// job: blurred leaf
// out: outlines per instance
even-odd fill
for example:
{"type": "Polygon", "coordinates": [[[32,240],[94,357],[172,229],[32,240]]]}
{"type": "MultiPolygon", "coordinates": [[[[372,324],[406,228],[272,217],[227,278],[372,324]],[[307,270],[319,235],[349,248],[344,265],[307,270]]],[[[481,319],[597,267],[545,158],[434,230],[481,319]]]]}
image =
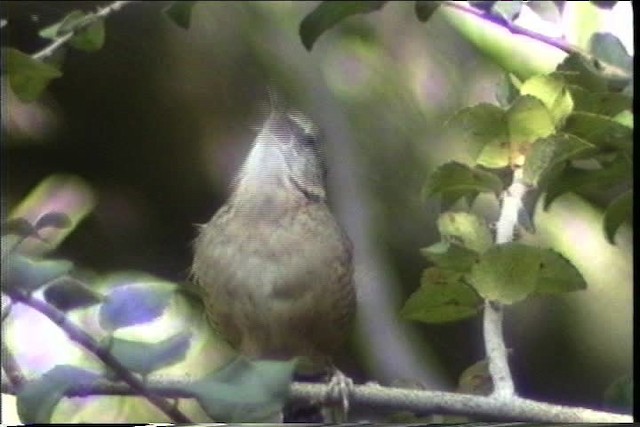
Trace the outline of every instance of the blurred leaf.
{"type": "Polygon", "coordinates": [[[439,242],[421,250],[421,254],[440,268],[460,272],[468,272],[473,264],[478,258],[478,253],[474,251],[454,243],[444,242],[439,242]]]}
{"type": "Polygon", "coordinates": [[[83,24],[85,19],[88,15],[79,10],[74,10],[69,13],[61,20],[39,31],[39,35],[44,38],[54,40],[70,32],[73,32],[78,26],[83,24]]]}
{"type": "Polygon", "coordinates": [[[589,2],[585,1],[575,1],[563,3],[563,22],[564,36],[568,42],[582,49],[587,50],[591,36],[603,26],[604,14],[599,9],[589,2]]]}
{"type": "Polygon", "coordinates": [[[540,100],[546,107],[553,118],[554,127],[561,126],[566,118],[573,110],[573,101],[570,94],[567,89],[563,78],[557,74],[534,76],[523,83],[520,89],[521,95],[531,95],[540,100]]]}
{"type": "Polygon", "coordinates": [[[526,158],[523,170],[523,178],[527,183],[535,185],[558,164],[577,158],[587,153],[594,151],[596,147],[588,142],[575,136],[559,133],[546,138],[539,139],[535,142],[526,158]]]}
{"type": "Polygon", "coordinates": [[[381,9],[386,3],[386,1],[323,1],[311,12],[303,19],[300,25],[299,32],[302,42],[306,49],[310,51],[318,37],[327,30],[346,18],[352,15],[364,13],[369,13],[381,9]]]}
{"type": "Polygon", "coordinates": [[[634,127],[634,118],[633,114],[630,110],[626,110],[619,113],[613,117],[613,120],[631,129],[635,128],[634,127]]]}
{"type": "Polygon", "coordinates": [[[132,371],[145,376],[154,371],[174,364],[183,360],[190,346],[192,335],[190,332],[181,332],[159,342],[141,342],[112,338],[110,344],[110,351],[113,356],[118,359],[123,366],[132,371]]]}
{"type": "Polygon", "coordinates": [[[85,386],[89,387],[99,378],[98,374],[70,365],[57,365],[38,379],[27,382],[17,395],[17,410],[21,421],[26,424],[37,423],[50,423],[53,412],[59,402],[64,396],[67,390],[72,387],[85,386]]]}
{"type": "Polygon", "coordinates": [[[609,117],[590,113],[580,112],[574,112],[567,118],[563,131],[581,138],[601,148],[611,148],[621,150],[626,153],[631,154],[633,147],[633,131],[628,127],[620,123],[609,117]]]}
{"type": "Polygon", "coordinates": [[[482,0],[474,0],[468,2],[469,4],[477,9],[481,10],[485,12],[490,12],[494,5],[498,1],[482,0]]]}
{"type": "Polygon", "coordinates": [[[35,228],[39,230],[43,228],[47,228],[50,227],[62,229],[67,228],[72,226],[72,222],[68,215],[62,212],[47,212],[37,220],[35,224],[35,228]]]}
{"type": "Polygon", "coordinates": [[[469,153],[477,164],[490,168],[501,168],[509,165],[509,141],[504,110],[492,104],[483,103],[472,107],[464,108],[447,121],[446,127],[456,132],[469,153]]]}
{"type": "Polygon", "coordinates": [[[103,329],[110,331],[120,328],[148,322],[162,315],[169,302],[173,294],[173,290],[163,286],[158,286],[147,283],[118,286],[107,295],[107,299],[100,308],[100,324],[103,329]]]}
{"type": "Polygon", "coordinates": [[[6,289],[27,292],[31,292],[52,281],[57,278],[66,274],[73,268],[73,264],[69,261],[63,260],[43,260],[31,259],[22,255],[14,254],[10,254],[3,268],[2,286],[6,289]]]}
{"type": "Polygon", "coordinates": [[[552,116],[549,111],[539,99],[529,95],[525,95],[517,98],[507,112],[507,122],[512,153],[511,158],[513,164],[521,165],[524,162],[522,156],[526,156],[527,152],[532,144],[539,138],[544,138],[554,133],[555,129],[552,116]]]}
{"type": "Polygon", "coordinates": [[[428,268],[423,272],[420,288],[410,296],[402,309],[401,314],[405,319],[429,323],[441,323],[455,321],[470,317],[478,313],[483,306],[482,301],[474,290],[465,282],[461,273],[435,268],[428,268]]]}
{"type": "Polygon", "coordinates": [[[520,93],[518,88],[522,85],[515,76],[509,73],[503,73],[502,77],[498,83],[496,89],[496,93],[495,97],[500,106],[504,108],[508,108],[510,106],[520,93]],[[517,86],[515,82],[518,82],[517,86]]]}
{"type": "Polygon", "coordinates": [[[632,109],[632,98],[622,93],[608,92],[594,92],[588,91],[578,86],[572,85],[567,86],[573,100],[574,106],[574,111],[579,112],[585,112],[599,115],[612,117],[624,111],[632,109]]]}
{"type": "Polygon", "coordinates": [[[535,290],[540,267],[541,253],[540,249],[518,243],[507,243],[492,247],[480,255],[479,262],[475,263],[467,279],[483,299],[491,301],[497,301],[504,304],[511,304],[523,300],[535,290]]]}
{"type": "Polygon", "coordinates": [[[489,370],[488,361],[485,359],[475,363],[463,371],[459,378],[457,392],[460,393],[487,396],[493,392],[493,382],[489,370]]]}
{"type": "Polygon", "coordinates": [[[632,220],[633,204],[633,192],[630,190],[625,192],[616,198],[606,209],[603,220],[605,234],[608,241],[612,244],[614,244],[614,238],[617,231],[624,222],[632,220]]]}
{"type": "Polygon", "coordinates": [[[439,7],[441,3],[440,1],[431,1],[416,0],[415,5],[415,12],[417,17],[420,22],[424,22],[428,21],[433,14],[439,7]]]}
{"type": "Polygon", "coordinates": [[[105,40],[105,29],[103,19],[99,19],[80,30],[70,39],[69,44],[75,48],[87,52],[93,52],[99,50],[103,47],[105,40]]]}
{"type": "Polygon", "coordinates": [[[511,1],[498,1],[494,3],[491,9],[492,14],[499,17],[503,18],[506,22],[512,22],[519,16],[522,6],[523,2],[518,0],[513,0],[511,1]]]}
{"type": "Polygon", "coordinates": [[[290,361],[250,361],[242,357],[238,357],[222,368],[203,378],[188,385],[188,390],[193,393],[205,412],[213,419],[219,422],[245,423],[252,422],[264,422],[280,412],[288,396],[290,384],[296,363],[295,359],[290,361]]]}
{"type": "Polygon", "coordinates": [[[492,246],[493,241],[491,233],[485,221],[481,218],[473,214],[464,212],[445,212],[439,216],[437,223],[439,231],[444,241],[458,244],[479,253],[483,252],[492,246]]]}
{"type": "Polygon", "coordinates": [[[555,2],[551,1],[530,1],[525,3],[525,6],[528,7],[538,15],[538,16],[546,21],[556,24],[561,23],[561,16],[557,6],[555,2]]]}
{"type": "Polygon", "coordinates": [[[578,270],[565,258],[561,254],[549,249],[540,249],[541,258],[538,274],[535,294],[548,295],[586,289],[587,285],[584,279],[578,270]]]}
{"type": "Polygon", "coordinates": [[[606,410],[628,414],[632,414],[634,401],[633,382],[633,378],[629,375],[624,375],[612,383],[604,392],[604,403],[606,410]]]}
{"type": "Polygon", "coordinates": [[[611,9],[615,6],[618,1],[606,0],[590,0],[592,4],[593,4],[598,7],[604,9],[611,9]]]}
{"type": "Polygon", "coordinates": [[[628,53],[621,41],[614,35],[610,33],[603,33],[599,32],[592,35],[590,41],[590,51],[598,60],[610,65],[618,68],[630,78],[633,71],[633,59],[628,53]]]}
{"type": "Polygon", "coordinates": [[[164,14],[172,21],[181,28],[186,29],[190,28],[190,23],[192,14],[192,10],[197,1],[174,1],[168,6],[163,9],[164,14]]]}
{"type": "Polygon", "coordinates": [[[37,231],[29,221],[24,218],[19,217],[15,218],[11,218],[5,221],[2,225],[2,236],[9,235],[14,235],[25,238],[37,235],[37,231]]]}
{"type": "Polygon", "coordinates": [[[99,303],[103,300],[103,296],[78,280],[68,276],[64,276],[56,280],[44,289],[44,296],[46,301],[62,311],[67,311],[79,308],[84,308],[99,303]]]}
{"type": "Polygon", "coordinates": [[[557,71],[562,75],[567,85],[575,85],[587,90],[595,92],[602,92],[606,91],[607,87],[606,81],[599,71],[585,58],[581,54],[572,53],[564,59],[564,61],[557,67],[557,71]]]}
{"type": "Polygon", "coordinates": [[[51,80],[58,78],[63,75],[59,70],[43,62],[36,60],[14,48],[2,48],[2,57],[4,58],[11,88],[17,97],[24,102],[31,102],[38,99],[51,80]]]}
{"type": "Polygon", "coordinates": [[[468,196],[473,199],[481,192],[489,192],[497,194],[503,189],[502,181],[495,174],[475,168],[471,168],[464,164],[456,162],[449,162],[440,166],[432,173],[427,182],[425,189],[427,196],[440,195],[444,202],[450,204],[456,201],[461,197],[468,196]]]}

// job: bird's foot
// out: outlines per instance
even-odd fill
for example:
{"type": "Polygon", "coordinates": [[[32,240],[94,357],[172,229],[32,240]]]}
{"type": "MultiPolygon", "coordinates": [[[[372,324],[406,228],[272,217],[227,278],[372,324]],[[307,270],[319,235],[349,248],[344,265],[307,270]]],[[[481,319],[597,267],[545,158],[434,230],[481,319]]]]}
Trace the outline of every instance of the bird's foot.
{"type": "Polygon", "coordinates": [[[329,381],[327,391],[325,395],[324,401],[328,408],[329,413],[324,415],[326,419],[328,414],[329,420],[336,423],[342,423],[347,421],[347,416],[349,409],[349,396],[353,388],[354,384],[352,380],[337,369],[334,368],[332,375],[329,381]]]}

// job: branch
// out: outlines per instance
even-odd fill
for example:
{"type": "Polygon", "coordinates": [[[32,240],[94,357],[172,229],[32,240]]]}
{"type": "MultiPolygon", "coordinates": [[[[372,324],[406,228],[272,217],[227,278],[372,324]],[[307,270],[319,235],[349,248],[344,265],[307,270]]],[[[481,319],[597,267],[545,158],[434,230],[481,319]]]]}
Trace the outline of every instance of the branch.
{"type": "Polygon", "coordinates": [[[173,405],[164,399],[154,394],[150,393],[146,387],[135,375],[126,368],[107,350],[102,347],[88,334],[83,330],[74,324],[68,321],[64,313],[47,303],[35,298],[30,295],[19,290],[8,287],[2,291],[6,292],[14,301],[22,303],[31,307],[44,315],[64,331],[71,339],[79,344],[93,354],[104,363],[112,369],[115,374],[123,380],[135,393],[144,397],[157,407],[175,422],[186,423],[191,422],[182,412],[173,405]]]}
{"type": "Polygon", "coordinates": [[[47,58],[53,54],[57,49],[64,45],[80,31],[85,28],[101,19],[104,19],[113,13],[118,11],[123,7],[132,2],[130,1],[116,1],[107,6],[90,15],[87,15],[85,20],[81,23],[72,31],[57,38],[49,45],[40,51],[32,55],[32,58],[38,60],[42,60],[47,58]]]}
{"type": "MultiPolygon", "coordinates": [[[[415,412],[433,412],[441,414],[463,415],[475,417],[480,416],[493,418],[554,422],[632,422],[633,418],[628,415],[591,410],[587,408],[571,407],[549,404],[513,396],[507,399],[445,392],[414,390],[386,387],[374,384],[354,385],[350,390],[350,405],[368,408],[395,410],[407,410],[415,412]]],[[[66,397],[84,397],[88,395],[139,395],[125,384],[101,380],[89,387],[72,387],[67,392],[66,397]]],[[[329,385],[295,382],[291,384],[290,397],[291,401],[324,401],[329,385]]],[[[185,390],[188,380],[166,380],[160,381],[148,380],[147,385],[148,389],[167,398],[188,398],[193,397],[185,390]]],[[[2,393],[15,394],[14,388],[10,383],[2,382],[2,393]]]]}

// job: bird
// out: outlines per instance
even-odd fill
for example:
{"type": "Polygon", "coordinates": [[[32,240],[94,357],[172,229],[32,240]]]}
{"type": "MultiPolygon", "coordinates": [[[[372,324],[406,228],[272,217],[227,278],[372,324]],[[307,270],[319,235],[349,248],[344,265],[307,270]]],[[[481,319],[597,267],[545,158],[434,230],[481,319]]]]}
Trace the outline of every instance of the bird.
{"type": "Polygon", "coordinates": [[[200,230],[194,244],[192,277],[202,296],[207,317],[214,329],[242,355],[252,359],[287,360],[298,357],[297,372],[307,374],[321,371],[342,374],[333,367],[332,357],[344,344],[353,326],[356,309],[356,289],[354,285],[352,243],[332,213],[327,203],[326,182],[327,169],[319,129],[299,111],[284,108],[281,101],[272,102],[272,110],[261,128],[234,182],[231,194],[226,202],[200,230]]]}

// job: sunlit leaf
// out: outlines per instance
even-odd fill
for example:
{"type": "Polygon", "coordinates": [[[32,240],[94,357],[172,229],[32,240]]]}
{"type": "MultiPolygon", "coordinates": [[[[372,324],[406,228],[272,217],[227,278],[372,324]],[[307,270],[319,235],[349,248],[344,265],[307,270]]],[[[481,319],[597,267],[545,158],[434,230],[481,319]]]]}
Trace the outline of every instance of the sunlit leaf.
{"type": "Polygon", "coordinates": [[[634,127],[634,117],[633,113],[629,110],[625,110],[617,114],[613,117],[613,120],[631,129],[635,128],[634,127]]]}
{"type": "Polygon", "coordinates": [[[62,72],[50,65],[35,59],[13,48],[2,48],[2,55],[8,75],[11,88],[17,97],[24,102],[31,102],[39,98],[52,79],[62,77],[62,72]]]}
{"type": "Polygon", "coordinates": [[[102,302],[103,296],[78,280],[68,276],[63,276],[52,283],[45,289],[44,296],[46,301],[62,311],[67,311],[75,309],[88,307],[102,302]]]}
{"type": "Polygon", "coordinates": [[[553,122],[555,127],[561,126],[565,119],[573,111],[573,101],[571,95],[567,89],[563,78],[557,74],[543,75],[533,77],[524,82],[520,88],[521,95],[531,95],[539,99],[547,108],[553,118],[553,122]]]}
{"type": "Polygon", "coordinates": [[[555,128],[552,116],[549,111],[539,99],[529,95],[525,95],[517,98],[507,112],[506,116],[512,153],[512,161],[515,164],[522,164],[521,156],[525,156],[530,147],[537,139],[547,137],[555,132],[555,128]]]}
{"type": "Polygon", "coordinates": [[[70,32],[73,32],[77,27],[83,23],[87,16],[85,13],[79,10],[73,10],[66,15],[63,19],[39,31],[39,35],[44,38],[51,39],[56,39],[70,32]]]}
{"type": "Polygon", "coordinates": [[[190,332],[181,332],[168,338],[158,342],[141,342],[115,338],[112,338],[110,344],[110,351],[113,356],[119,360],[121,364],[131,371],[145,375],[164,367],[172,365],[183,360],[190,346],[192,336],[190,332]]]}
{"type": "Polygon", "coordinates": [[[173,295],[173,291],[167,287],[155,285],[151,283],[140,283],[138,284],[125,285],[114,288],[107,296],[107,298],[100,308],[100,316],[99,318],[101,327],[109,331],[124,327],[145,323],[155,319],[163,313],[173,295]]]}
{"type": "Polygon", "coordinates": [[[540,268],[538,272],[535,294],[548,295],[586,289],[587,285],[584,279],[578,270],[565,258],[561,254],[549,249],[540,249],[540,268]]]}
{"type": "Polygon", "coordinates": [[[327,30],[348,17],[356,14],[369,13],[381,9],[386,3],[386,1],[323,1],[310,13],[304,18],[300,25],[299,32],[302,42],[307,50],[311,50],[317,38],[327,30]]]}
{"type": "Polygon", "coordinates": [[[616,198],[607,208],[603,219],[605,235],[606,235],[608,241],[613,244],[615,235],[620,226],[627,221],[631,221],[633,209],[633,193],[632,190],[625,192],[616,198]]]}
{"type": "Polygon", "coordinates": [[[220,422],[246,423],[253,422],[264,422],[271,419],[280,412],[288,396],[289,388],[296,362],[295,360],[283,362],[279,361],[249,361],[242,357],[238,357],[221,369],[207,376],[188,385],[188,390],[193,393],[205,412],[213,419],[220,422]]]}
{"type": "Polygon", "coordinates": [[[420,288],[409,297],[400,313],[405,319],[429,323],[442,323],[460,320],[477,314],[483,306],[482,301],[475,291],[464,281],[462,273],[455,272],[437,268],[430,268],[425,270],[422,276],[420,288]]]}
{"type": "Polygon", "coordinates": [[[38,379],[27,382],[17,395],[17,410],[21,421],[26,424],[37,423],[43,423],[47,424],[51,422],[51,417],[55,408],[59,402],[64,396],[67,390],[72,387],[84,386],[89,387],[99,378],[98,374],[70,365],[57,365],[38,379]]]}

